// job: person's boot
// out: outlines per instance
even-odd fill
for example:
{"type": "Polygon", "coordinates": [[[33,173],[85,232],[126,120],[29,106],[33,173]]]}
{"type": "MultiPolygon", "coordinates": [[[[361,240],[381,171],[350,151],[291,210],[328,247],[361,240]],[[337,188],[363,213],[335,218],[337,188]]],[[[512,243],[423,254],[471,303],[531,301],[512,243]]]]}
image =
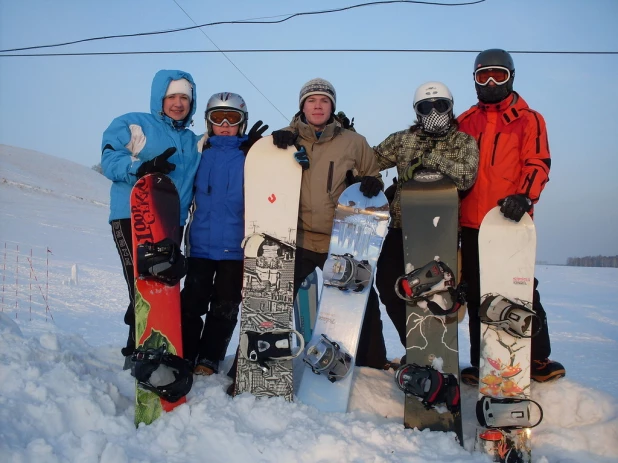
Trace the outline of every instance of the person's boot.
{"type": "Polygon", "coordinates": [[[204,358],[203,359],[199,359],[194,369],[194,374],[198,375],[209,376],[218,373],[218,362],[214,362],[204,358]]]}
{"type": "Polygon", "coordinates": [[[121,349],[121,353],[124,358],[123,370],[130,370],[134,362],[132,360],[132,356],[135,350],[135,330],[133,326],[129,326],[129,332],[127,340],[126,346],[121,349]]]}
{"type": "Polygon", "coordinates": [[[475,366],[471,366],[462,369],[460,373],[461,375],[461,381],[465,384],[471,386],[478,386],[479,382],[479,368],[475,366]]]}
{"type": "Polygon", "coordinates": [[[533,360],[531,364],[531,379],[537,382],[546,382],[558,379],[566,375],[565,367],[559,362],[548,359],[542,360],[533,360]]]}

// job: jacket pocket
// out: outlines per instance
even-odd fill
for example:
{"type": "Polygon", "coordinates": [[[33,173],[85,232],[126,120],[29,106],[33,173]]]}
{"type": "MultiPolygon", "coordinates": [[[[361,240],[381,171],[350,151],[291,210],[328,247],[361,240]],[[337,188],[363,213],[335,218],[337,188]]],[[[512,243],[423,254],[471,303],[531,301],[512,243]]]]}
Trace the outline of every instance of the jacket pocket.
{"type": "Polygon", "coordinates": [[[333,177],[334,173],[334,161],[330,161],[328,174],[327,181],[327,193],[330,194],[332,190],[333,177]]]}

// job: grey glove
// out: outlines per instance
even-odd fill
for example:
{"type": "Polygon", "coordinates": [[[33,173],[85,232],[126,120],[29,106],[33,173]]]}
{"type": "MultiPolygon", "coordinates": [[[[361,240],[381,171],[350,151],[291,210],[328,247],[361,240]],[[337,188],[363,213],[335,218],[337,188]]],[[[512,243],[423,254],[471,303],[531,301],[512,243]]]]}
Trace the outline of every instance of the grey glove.
{"type": "Polygon", "coordinates": [[[422,165],[422,157],[420,157],[412,160],[410,165],[404,170],[400,176],[400,181],[402,184],[408,181],[413,178],[414,172],[419,169],[422,165]]]}

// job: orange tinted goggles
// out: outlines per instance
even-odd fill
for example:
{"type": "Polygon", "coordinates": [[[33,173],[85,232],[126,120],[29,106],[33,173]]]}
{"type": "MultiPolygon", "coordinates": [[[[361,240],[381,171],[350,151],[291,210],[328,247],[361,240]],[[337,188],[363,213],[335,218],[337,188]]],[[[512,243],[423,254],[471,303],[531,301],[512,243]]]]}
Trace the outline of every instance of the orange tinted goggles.
{"type": "Polygon", "coordinates": [[[474,72],[475,82],[480,85],[483,86],[487,85],[491,79],[496,85],[503,85],[510,79],[511,75],[510,71],[506,68],[502,67],[486,67],[478,69],[474,72]]]}
{"type": "Polygon", "coordinates": [[[230,126],[234,126],[239,124],[243,122],[244,118],[244,114],[241,112],[233,110],[213,110],[207,114],[207,120],[213,124],[217,126],[221,126],[226,121],[230,126]]]}

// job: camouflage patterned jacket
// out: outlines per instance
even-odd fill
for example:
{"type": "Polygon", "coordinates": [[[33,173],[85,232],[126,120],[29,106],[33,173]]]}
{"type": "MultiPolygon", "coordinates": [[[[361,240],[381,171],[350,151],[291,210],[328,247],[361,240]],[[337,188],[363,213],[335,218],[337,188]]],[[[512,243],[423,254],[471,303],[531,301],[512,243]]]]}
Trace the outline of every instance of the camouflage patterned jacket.
{"type": "MultiPolygon", "coordinates": [[[[422,158],[422,166],[442,172],[452,179],[460,192],[469,189],[475,181],[478,169],[479,153],[476,141],[473,137],[457,130],[454,126],[444,136],[438,137],[430,136],[419,130],[415,131],[409,129],[393,133],[377,146],[374,151],[380,170],[397,167],[397,175],[400,179],[403,173],[417,158],[422,158]]],[[[394,197],[390,207],[392,228],[401,228],[401,217],[400,196],[402,183],[398,183],[394,197]]]]}

